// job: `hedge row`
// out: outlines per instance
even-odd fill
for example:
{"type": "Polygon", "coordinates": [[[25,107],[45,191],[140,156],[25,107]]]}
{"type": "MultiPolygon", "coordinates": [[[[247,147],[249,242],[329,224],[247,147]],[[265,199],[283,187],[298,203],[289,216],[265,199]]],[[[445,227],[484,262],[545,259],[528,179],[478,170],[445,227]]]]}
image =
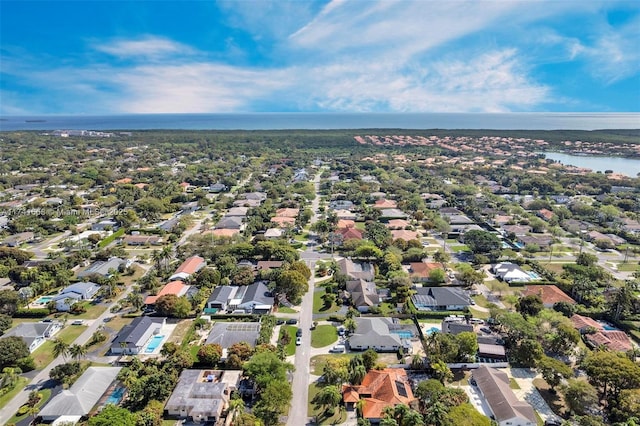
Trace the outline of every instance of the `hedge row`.
{"type": "Polygon", "coordinates": [[[38,308],[36,309],[18,309],[13,315],[14,318],[42,318],[47,317],[50,313],[49,309],[43,308],[38,308]]]}

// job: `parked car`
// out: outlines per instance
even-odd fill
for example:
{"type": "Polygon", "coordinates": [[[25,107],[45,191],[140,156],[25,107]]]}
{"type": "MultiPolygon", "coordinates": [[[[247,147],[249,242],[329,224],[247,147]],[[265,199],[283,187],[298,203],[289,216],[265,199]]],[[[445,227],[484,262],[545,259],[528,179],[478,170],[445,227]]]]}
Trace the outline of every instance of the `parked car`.
{"type": "Polygon", "coordinates": [[[339,344],[331,348],[329,352],[334,353],[344,353],[346,349],[345,345],[339,344]]]}
{"type": "Polygon", "coordinates": [[[70,324],[75,325],[83,325],[84,323],[84,321],[82,320],[75,320],[70,324]]]}
{"type": "Polygon", "coordinates": [[[481,331],[485,333],[490,334],[492,333],[491,329],[487,327],[481,327],[480,330],[481,331]]]}
{"type": "Polygon", "coordinates": [[[301,337],[297,337],[296,340],[296,346],[300,346],[302,343],[302,339],[301,337]]]}
{"type": "Polygon", "coordinates": [[[297,324],[297,319],[288,319],[286,322],[286,324],[293,325],[297,324]]]}
{"type": "Polygon", "coordinates": [[[300,328],[298,328],[296,334],[297,337],[301,337],[302,335],[302,329],[300,328]]]}
{"type": "Polygon", "coordinates": [[[336,330],[338,331],[338,335],[340,336],[344,336],[346,332],[345,328],[344,327],[340,327],[336,330]]]}
{"type": "Polygon", "coordinates": [[[281,319],[277,319],[276,324],[276,325],[280,325],[285,324],[285,320],[281,319]]]}

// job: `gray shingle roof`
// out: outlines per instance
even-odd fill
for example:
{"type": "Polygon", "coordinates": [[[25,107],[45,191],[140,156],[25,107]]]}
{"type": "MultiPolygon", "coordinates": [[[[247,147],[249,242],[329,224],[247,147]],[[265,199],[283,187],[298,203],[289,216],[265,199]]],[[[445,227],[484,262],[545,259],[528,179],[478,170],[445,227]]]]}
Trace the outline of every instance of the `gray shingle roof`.
{"type": "Polygon", "coordinates": [[[44,417],[57,417],[66,415],[73,416],[82,416],[87,415],[98,402],[105,392],[117,377],[121,367],[89,367],[77,381],[68,389],[61,392],[49,401],[38,414],[44,417]]]}
{"type": "Polygon", "coordinates": [[[351,347],[386,346],[402,346],[401,340],[398,334],[394,334],[390,333],[390,327],[394,326],[389,318],[379,318],[381,317],[365,318],[360,317],[355,319],[357,324],[356,332],[349,338],[349,343],[351,347]]]}
{"type": "Polygon", "coordinates": [[[127,347],[136,345],[145,334],[150,327],[156,327],[161,326],[161,323],[167,318],[152,318],[147,316],[143,316],[134,319],[131,323],[123,328],[112,342],[111,347],[114,348],[120,348],[122,342],[126,343],[127,347]]]}
{"type": "Polygon", "coordinates": [[[507,374],[494,368],[482,366],[473,372],[473,377],[481,391],[498,422],[516,417],[527,419],[536,424],[537,420],[533,408],[528,403],[518,400],[516,396],[510,388],[509,381],[507,374]]]}
{"type": "Polygon", "coordinates": [[[457,288],[435,287],[418,287],[415,294],[412,297],[415,303],[424,306],[431,306],[464,305],[471,305],[471,300],[463,291],[457,288]]]}

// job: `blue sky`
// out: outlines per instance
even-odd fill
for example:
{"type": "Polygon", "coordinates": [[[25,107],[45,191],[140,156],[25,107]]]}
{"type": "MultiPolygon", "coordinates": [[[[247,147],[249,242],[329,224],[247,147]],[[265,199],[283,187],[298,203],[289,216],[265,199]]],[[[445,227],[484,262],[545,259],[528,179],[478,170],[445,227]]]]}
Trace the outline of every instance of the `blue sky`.
{"type": "Polygon", "coordinates": [[[640,112],[640,1],[593,0],[517,1],[406,0],[252,1],[0,1],[0,115],[61,114],[293,112],[640,112]]]}

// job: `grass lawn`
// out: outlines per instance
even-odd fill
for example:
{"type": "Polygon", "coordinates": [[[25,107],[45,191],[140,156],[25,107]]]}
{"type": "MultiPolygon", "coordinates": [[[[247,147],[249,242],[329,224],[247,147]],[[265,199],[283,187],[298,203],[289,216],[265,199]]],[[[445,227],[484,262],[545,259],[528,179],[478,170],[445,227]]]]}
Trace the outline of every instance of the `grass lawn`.
{"type": "MultiPolygon", "coordinates": [[[[36,366],[37,371],[48,365],[54,358],[53,351],[54,344],[52,340],[47,340],[32,353],[36,366]]],[[[88,328],[85,326],[67,326],[53,337],[58,338],[70,345],[88,328]]]]}
{"type": "Polygon", "coordinates": [[[86,312],[77,315],[71,314],[68,316],[69,320],[78,319],[94,319],[101,315],[107,308],[107,305],[103,304],[98,304],[94,305],[88,301],[81,304],[86,308],[86,312]]]}
{"type": "Polygon", "coordinates": [[[299,328],[295,326],[289,325],[282,325],[280,333],[286,332],[289,336],[289,342],[285,348],[285,354],[288,356],[294,355],[296,350],[296,344],[295,346],[297,328],[299,328]]]}
{"type": "Polygon", "coordinates": [[[317,411],[314,405],[310,402],[321,389],[316,383],[309,385],[309,390],[308,415],[314,417],[316,421],[314,424],[323,425],[340,424],[346,421],[346,411],[342,405],[335,407],[333,415],[329,416],[326,411],[326,407],[320,407],[317,411]]]}
{"type": "MultiPolygon", "coordinates": [[[[43,389],[38,392],[42,394],[42,397],[40,401],[36,405],[36,407],[42,407],[49,399],[51,395],[51,389],[43,389]]],[[[25,414],[20,416],[14,415],[10,420],[9,418],[8,424],[16,424],[20,421],[21,421],[27,418],[28,417],[32,417],[28,414],[25,414]]]]}
{"type": "Polygon", "coordinates": [[[567,408],[565,404],[564,399],[561,394],[557,392],[555,393],[551,392],[550,388],[546,381],[540,378],[533,379],[534,386],[536,387],[542,397],[547,403],[554,413],[559,416],[564,417],[567,411],[567,408]]]}
{"type": "Polygon", "coordinates": [[[541,265],[546,269],[552,272],[558,273],[562,273],[563,272],[563,268],[561,267],[566,263],[553,263],[555,262],[549,263],[545,262],[541,262],[541,265]]]}
{"type": "Polygon", "coordinates": [[[330,313],[337,312],[340,308],[334,303],[327,309],[323,300],[322,296],[326,293],[324,289],[314,292],[313,299],[313,314],[330,313]]]}
{"type": "Polygon", "coordinates": [[[473,306],[470,306],[470,311],[473,315],[474,318],[486,319],[490,317],[490,316],[489,312],[480,311],[473,308],[473,306]]]}
{"type": "Polygon", "coordinates": [[[479,295],[472,296],[472,298],[476,303],[479,306],[483,307],[487,307],[488,302],[485,296],[481,294],[479,295]]]}
{"type": "Polygon", "coordinates": [[[324,371],[324,367],[328,359],[337,358],[344,358],[349,359],[355,356],[357,353],[351,352],[352,353],[319,355],[313,356],[310,360],[310,370],[311,374],[319,376],[323,375],[324,371]]]}
{"type": "Polygon", "coordinates": [[[449,247],[451,251],[455,252],[456,253],[465,252],[469,252],[470,250],[468,246],[466,245],[450,245],[449,247]]]}
{"type": "Polygon", "coordinates": [[[617,270],[623,272],[631,272],[640,271],[640,265],[636,262],[629,262],[627,263],[618,263],[617,266],[617,270]]]}
{"type": "Polygon", "coordinates": [[[365,222],[355,222],[355,229],[362,230],[360,231],[365,231],[365,222]]]}
{"type": "Polygon", "coordinates": [[[173,332],[167,341],[168,342],[172,342],[178,344],[176,345],[181,345],[183,339],[191,325],[192,320],[188,319],[186,320],[181,320],[176,326],[173,332]]]}
{"type": "Polygon", "coordinates": [[[521,389],[520,387],[514,378],[510,378],[510,388],[513,389],[521,389]]]}
{"type": "Polygon", "coordinates": [[[338,340],[337,329],[332,325],[318,325],[311,333],[311,346],[314,348],[319,348],[324,347],[330,345],[338,340]]]}
{"type": "Polygon", "coordinates": [[[291,308],[285,306],[279,305],[281,306],[278,306],[277,312],[282,313],[292,314],[293,313],[297,313],[297,311],[291,308]]]}
{"type": "Polygon", "coordinates": [[[453,380],[450,384],[450,386],[468,386],[469,384],[468,380],[470,379],[471,375],[471,371],[465,370],[455,370],[453,378],[453,380]]]}
{"type": "Polygon", "coordinates": [[[4,395],[0,396],[0,408],[4,407],[5,404],[11,400],[29,383],[29,379],[23,377],[19,377],[14,389],[4,395]]]}

